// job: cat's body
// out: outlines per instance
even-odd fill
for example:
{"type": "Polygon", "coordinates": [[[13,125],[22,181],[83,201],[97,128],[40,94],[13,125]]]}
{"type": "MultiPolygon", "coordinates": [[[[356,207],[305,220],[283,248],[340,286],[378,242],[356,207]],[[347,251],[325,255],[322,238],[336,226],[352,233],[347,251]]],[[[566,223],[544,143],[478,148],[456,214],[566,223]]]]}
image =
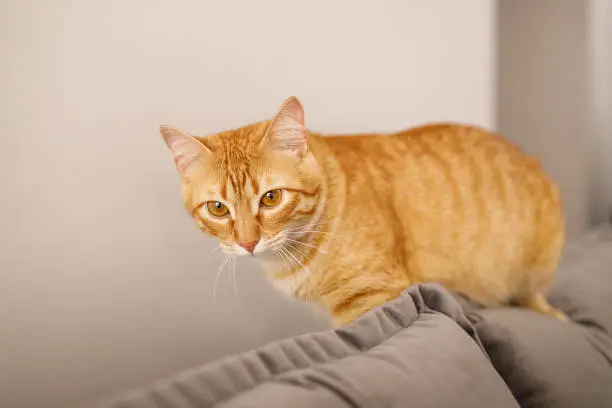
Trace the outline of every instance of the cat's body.
{"type": "MultiPolygon", "coordinates": [[[[300,104],[293,100],[298,105],[286,104],[276,119],[200,140],[227,164],[212,179],[204,180],[214,170],[194,171],[189,177],[183,172],[183,191],[189,211],[193,214],[197,203],[206,202],[199,189],[216,183],[222,186],[224,177],[242,168],[242,188],[253,192],[242,194],[252,214],[251,227],[241,226],[240,205],[222,217],[207,219],[200,214],[196,219],[205,231],[257,253],[242,242],[262,242],[259,257],[264,270],[279,289],[293,296],[324,305],[337,324],[348,322],[371,308],[395,297],[409,285],[421,282],[437,282],[488,307],[513,303],[562,318],[562,314],[549,306],[543,294],[553,275],[563,244],[563,218],[557,189],[537,163],[500,137],[479,128],[450,124],[429,125],[390,135],[321,136],[305,131],[300,104]],[[252,202],[273,186],[285,200],[274,206],[253,206],[252,202]],[[216,231],[210,222],[230,217],[222,231],[216,231]],[[264,148],[261,143],[276,134],[274,148],[264,148]],[[243,162],[230,163],[239,149],[252,152],[235,159],[243,162]],[[303,145],[295,141],[299,131],[303,136],[303,145]]],[[[241,190],[240,182],[235,181],[232,190],[241,190]]],[[[164,133],[170,147],[173,138],[164,133]]]]}
{"type": "Polygon", "coordinates": [[[330,218],[335,221],[315,228],[328,234],[313,234],[312,243],[328,254],[309,248],[300,248],[306,255],[304,263],[312,270],[310,279],[303,279],[294,294],[307,299],[322,299],[337,320],[347,321],[379,302],[395,297],[412,283],[436,281],[486,306],[497,306],[521,300],[544,289],[552,277],[563,243],[563,223],[557,190],[537,164],[501,138],[481,129],[458,125],[429,125],[390,135],[365,135],[313,138],[312,149],[318,160],[328,166],[334,190],[324,200],[333,210],[322,216],[323,223],[330,218]]]}

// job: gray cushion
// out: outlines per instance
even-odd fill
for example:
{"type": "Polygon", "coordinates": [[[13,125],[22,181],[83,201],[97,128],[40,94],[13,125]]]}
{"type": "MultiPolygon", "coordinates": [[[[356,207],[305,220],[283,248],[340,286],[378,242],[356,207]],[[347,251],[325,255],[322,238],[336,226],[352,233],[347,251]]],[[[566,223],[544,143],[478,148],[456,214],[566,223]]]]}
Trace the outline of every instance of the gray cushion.
{"type": "Polygon", "coordinates": [[[186,372],[120,398],[108,406],[115,408],[179,408],[199,408],[215,406],[228,408],[249,407],[434,407],[518,407],[517,403],[483,351],[472,326],[453,297],[436,284],[412,286],[398,298],[370,312],[342,328],[297,337],[273,343],[261,348],[186,372]]]}
{"type": "Polygon", "coordinates": [[[568,247],[549,296],[551,303],[568,314],[574,323],[565,323],[529,311],[516,309],[490,309],[468,313],[495,367],[505,380],[522,407],[529,408],[612,407],[612,230],[608,225],[594,230],[584,238],[568,247]]]}
{"type": "Polygon", "coordinates": [[[456,299],[437,284],[417,285],[408,289],[398,298],[366,314],[352,323],[339,329],[295,337],[183,373],[122,397],[105,407],[121,408],[270,407],[475,407],[516,407],[518,402],[525,408],[612,407],[612,229],[603,226],[568,248],[550,295],[551,303],[566,312],[574,321],[566,323],[522,309],[507,308],[480,310],[466,302],[467,318],[456,299]]]}

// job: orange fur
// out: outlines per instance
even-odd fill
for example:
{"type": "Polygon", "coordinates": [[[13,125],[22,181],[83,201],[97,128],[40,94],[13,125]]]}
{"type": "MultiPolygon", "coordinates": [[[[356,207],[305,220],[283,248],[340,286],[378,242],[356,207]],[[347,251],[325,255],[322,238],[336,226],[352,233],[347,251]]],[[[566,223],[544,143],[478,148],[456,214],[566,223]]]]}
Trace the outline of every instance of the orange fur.
{"type": "Polygon", "coordinates": [[[389,135],[375,134],[325,137],[305,130],[302,107],[295,98],[289,98],[274,119],[202,138],[192,138],[173,128],[162,128],[162,133],[175,155],[181,173],[185,206],[202,230],[219,238],[224,249],[230,254],[247,254],[237,244],[246,241],[260,242],[255,253],[272,282],[295,297],[324,305],[338,325],[348,322],[366,311],[395,297],[412,283],[435,281],[488,307],[512,303],[563,319],[565,315],[549,306],[543,295],[554,273],[564,241],[564,222],[557,188],[534,159],[530,158],[499,136],[477,127],[454,124],[428,125],[389,135]],[[274,188],[283,191],[282,203],[275,208],[266,208],[259,205],[262,194],[274,188]],[[208,201],[221,201],[232,213],[223,219],[213,218],[202,204],[208,201]],[[172,146],[173,140],[188,146],[183,150],[172,146]]]}

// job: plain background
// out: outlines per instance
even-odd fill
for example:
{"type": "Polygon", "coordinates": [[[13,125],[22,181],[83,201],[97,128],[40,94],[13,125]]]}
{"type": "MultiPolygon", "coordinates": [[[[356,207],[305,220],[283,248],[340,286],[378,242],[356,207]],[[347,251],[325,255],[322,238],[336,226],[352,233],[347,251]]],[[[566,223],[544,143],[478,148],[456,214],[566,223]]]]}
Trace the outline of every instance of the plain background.
{"type": "MultiPolygon", "coordinates": [[[[559,179],[570,214],[571,235],[579,234],[589,223],[589,139],[586,104],[593,99],[587,84],[587,2],[539,2],[534,12],[550,17],[540,24],[514,7],[531,7],[531,1],[503,2],[499,9],[492,0],[454,0],[358,2],[312,0],[308,2],[262,1],[19,1],[0,1],[0,117],[2,125],[0,173],[2,192],[0,215],[0,406],[14,408],[69,408],[277,338],[328,327],[325,317],[274,292],[253,264],[240,262],[237,269],[238,296],[227,274],[220,278],[216,305],[212,300],[212,286],[219,259],[210,254],[216,243],[199,232],[182,208],[177,173],[157,130],[160,123],[175,124],[194,134],[206,134],[270,117],[289,94],[302,99],[309,128],[326,132],[391,131],[430,121],[447,120],[468,122],[508,132],[508,136],[531,152],[541,154],[545,166],[559,179]],[[542,55],[541,50],[553,46],[557,51],[542,55]],[[523,104],[522,93],[527,93],[530,104],[523,104]]],[[[599,131],[598,153],[608,141],[604,125],[599,131]]]]}
{"type": "Polygon", "coordinates": [[[499,2],[499,29],[498,119],[499,130],[521,146],[540,157],[543,164],[559,183],[570,236],[582,230],[589,222],[589,153],[590,145],[587,119],[588,83],[589,79],[588,68],[590,62],[588,56],[588,9],[584,1],[561,1],[555,2],[538,0],[530,2],[521,0],[499,2]]]}
{"type": "Polygon", "coordinates": [[[590,224],[612,219],[612,95],[612,3],[608,0],[565,0],[557,1],[535,0],[501,0],[497,11],[498,19],[497,68],[497,129],[530,153],[540,157],[543,164],[560,185],[567,221],[567,228],[570,238],[579,234],[590,224]]]}
{"type": "Polygon", "coordinates": [[[589,33],[588,50],[588,59],[590,63],[588,67],[588,90],[589,96],[587,122],[589,133],[592,137],[590,155],[592,203],[591,208],[592,219],[597,223],[607,219],[612,223],[612,2],[607,0],[591,0],[588,9],[589,33]]]}

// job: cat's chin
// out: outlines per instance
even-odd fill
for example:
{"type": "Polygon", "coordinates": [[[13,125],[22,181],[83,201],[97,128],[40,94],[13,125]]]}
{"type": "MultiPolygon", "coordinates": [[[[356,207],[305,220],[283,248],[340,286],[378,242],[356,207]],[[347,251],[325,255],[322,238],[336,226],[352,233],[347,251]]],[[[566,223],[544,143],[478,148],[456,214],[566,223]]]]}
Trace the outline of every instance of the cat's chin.
{"type": "Polygon", "coordinates": [[[252,253],[243,248],[239,247],[235,248],[231,247],[221,246],[221,250],[224,254],[235,257],[242,257],[265,258],[270,258],[275,255],[275,251],[271,248],[256,248],[252,253]]]}

